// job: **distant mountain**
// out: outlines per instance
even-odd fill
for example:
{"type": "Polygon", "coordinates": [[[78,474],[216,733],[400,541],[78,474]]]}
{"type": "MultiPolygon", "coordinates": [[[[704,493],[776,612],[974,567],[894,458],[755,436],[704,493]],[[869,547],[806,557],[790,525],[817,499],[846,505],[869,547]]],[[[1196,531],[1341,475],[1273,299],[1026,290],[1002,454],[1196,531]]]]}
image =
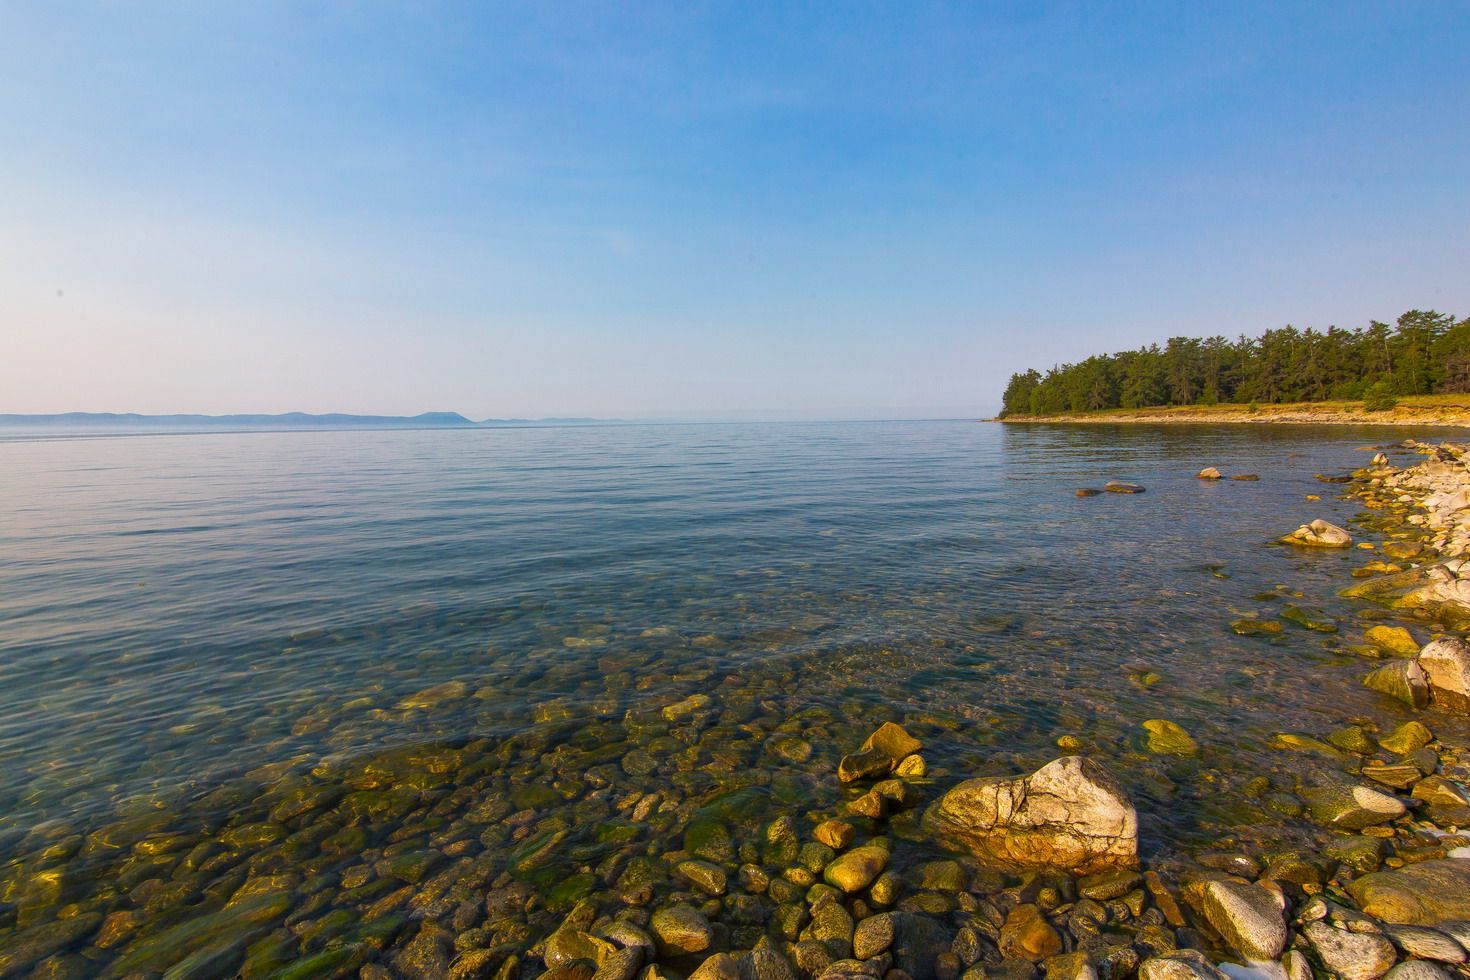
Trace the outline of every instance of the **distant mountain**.
{"type": "Polygon", "coordinates": [[[313,414],[309,413],[209,415],[188,414],[172,415],[146,415],[131,413],[100,413],[73,412],[47,415],[0,414],[0,426],[48,426],[74,428],[259,428],[282,429],[315,428],[456,428],[477,427],[477,423],[455,412],[429,412],[410,417],[357,415],[337,413],[313,414]]]}
{"type": "Polygon", "coordinates": [[[313,414],[306,413],[209,415],[196,414],[150,415],[131,413],[103,413],[72,412],[40,415],[0,414],[0,427],[43,427],[72,429],[141,430],[165,429],[180,430],[215,429],[289,430],[293,429],[402,428],[422,429],[433,428],[528,427],[616,424],[621,420],[589,418],[509,418],[475,421],[455,412],[428,412],[413,416],[356,415],[343,413],[313,414]]]}

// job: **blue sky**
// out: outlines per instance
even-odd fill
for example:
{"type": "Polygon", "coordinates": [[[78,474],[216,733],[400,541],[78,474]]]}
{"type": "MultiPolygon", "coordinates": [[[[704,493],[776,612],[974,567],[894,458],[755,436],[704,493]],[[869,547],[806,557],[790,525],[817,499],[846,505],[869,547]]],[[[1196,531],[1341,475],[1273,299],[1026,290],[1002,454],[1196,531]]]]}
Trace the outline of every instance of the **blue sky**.
{"type": "Polygon", "coordinates": [[[458,411],[479,416],[898,417],[988,415],[1010,372],[1185,334],[1256,332],[1279,324],[1352,326],[1421,306],[1470,315],[1470,4],[770,4],[14,3],[0,4],[0,411],[458,411]]]}

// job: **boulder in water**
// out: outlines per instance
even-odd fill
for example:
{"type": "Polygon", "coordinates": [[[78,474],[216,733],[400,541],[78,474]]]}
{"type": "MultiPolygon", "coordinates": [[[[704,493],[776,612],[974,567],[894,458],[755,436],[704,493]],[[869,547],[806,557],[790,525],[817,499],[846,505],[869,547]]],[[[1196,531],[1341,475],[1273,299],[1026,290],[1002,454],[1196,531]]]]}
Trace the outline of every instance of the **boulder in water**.
{"type": "Polygon", "coordinates": [[[1221,480],[1222,474],[1216,467],[1210,466],[1202,469],[1197,475],[1197,479],[1208,480],[1221,480]]]}
{"type": "Polygon", "coordinates": [[[1458,638],[1448,637],[1430,642],[1421,650],[1415,662],[1423,674],[1428,686],[1429,700],[1457,713],[1470,713],[1470,645],[1458,638]]]}
{"type": "Polygon", "coordinates": [[[1366,686],[1395,698],[1416,709],[1423,709],[1429,701],[1429,690],[1424,672],[1414,660],[1399,660],[1378,668],[1368,674],[1363,682],[1366,686]]]}
{"type": "Polygon", "coordinates": [[[1362,876],[1349,883],[1348,891],[1366,913],[1389,923],[1409,925],[1434,925],[1442,922],[1470,920],[1470,860],[1447,858],[1418,862],[1397,870],[1378,872],[1362,876]]]}
{"type": "Polygon", "coordinates": [[[1260,885],[1230,880],[1206,881],[1199,890],[1198,904],[1205,918],[1236,952],[1250,960],[1273,960],[1280,956],[1286,944],[1287,932],[1283,914],[1283,901],[1280,895],[1260,885]]]}
{"type": "Polygon", "coordinates": [[[1104,485],[1104,489],[1109,492],[1125,494],[1139,494],[1145,492],[1145,488],[1138,484],[1122,481],[1109,481],[1104,485]]]}
{"type": "Polygon", "coordinates": [[[1007,869],[1055,869],[1083,875],[1137,865],[1137,813],[1121,786],[1102,765],[1080,756],[1066,756],[1049,763],[1030,776],[1011,778],[990,777],[967,780],[951,789],[924,814],[923,825],[944,847],[969,853],[983,861],[1007,869]]]}
{"type": "Polygon", "coordinates": [[[1348,532],[1324,520],[1317,519],[1280,539],[1282,543],[1303,547],[1336,548],[1349,548],[1353,542],[1348,532]]]}

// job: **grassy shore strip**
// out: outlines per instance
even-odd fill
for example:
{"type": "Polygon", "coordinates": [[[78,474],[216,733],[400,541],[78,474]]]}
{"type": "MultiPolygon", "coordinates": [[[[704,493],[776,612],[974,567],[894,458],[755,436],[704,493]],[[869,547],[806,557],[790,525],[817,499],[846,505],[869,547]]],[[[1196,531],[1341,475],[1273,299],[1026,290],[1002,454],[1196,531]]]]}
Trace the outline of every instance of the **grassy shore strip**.
{"type": "Polygon", "coordinates": [[[1361,401],[1334,401],[1290,403],[1253,406],[1235,403],[1210,406],[1179,406],[1133,409],[1113,409],[1087,412],[1043,415],[1013,415],[991,420],[1007,423],[1156,424],[1359,424],[1470,427],[1470,394],[1438,394],[1401,397],[1393,409],[1369,412],[1361,401]]]}

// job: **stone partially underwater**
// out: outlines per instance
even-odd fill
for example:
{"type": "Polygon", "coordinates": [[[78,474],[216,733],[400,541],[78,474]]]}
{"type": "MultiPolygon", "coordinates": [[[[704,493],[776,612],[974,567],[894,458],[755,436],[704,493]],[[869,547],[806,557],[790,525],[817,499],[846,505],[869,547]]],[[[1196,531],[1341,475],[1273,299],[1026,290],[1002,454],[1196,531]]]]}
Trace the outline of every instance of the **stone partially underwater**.
{"type": "Polygon", "coordinates": [[[963,851],[1008,870],[1047,869],[1086,875],[1108,870],[1134,867],[1138,864],[1137,813],[1118,781],[1100,764],[1075,755],[1055,760],[1029,776],[1008,779],[995,777],[969,780],[951,789],[924,814],[924,827],[944,846],[963,851]]]}

